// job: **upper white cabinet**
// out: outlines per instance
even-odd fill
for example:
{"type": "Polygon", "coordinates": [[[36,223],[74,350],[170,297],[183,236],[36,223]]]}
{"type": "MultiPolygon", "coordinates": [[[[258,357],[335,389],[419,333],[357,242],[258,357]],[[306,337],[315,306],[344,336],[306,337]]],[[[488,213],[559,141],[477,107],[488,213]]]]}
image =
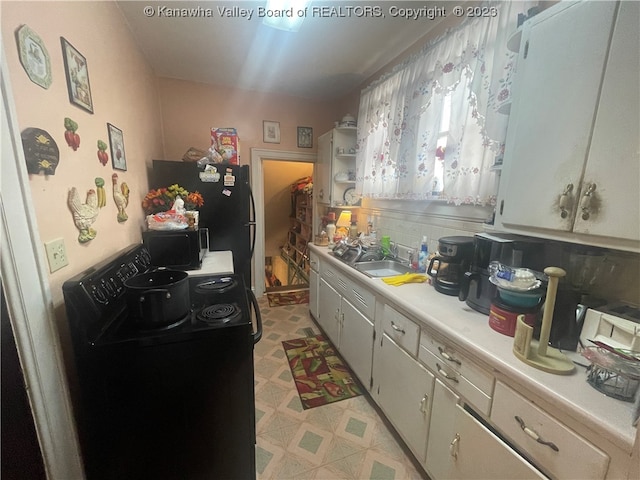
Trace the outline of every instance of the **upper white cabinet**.
{"type": "Polygon", "coordinates": [[[639,2],[562,2],[546,10],[523,25],[520,52],[513,88],[513,101],[505,149],[504,168],[501,176],[497,220],[504,229],[563,239],[578,239],[585,243],[640,252],[640,140],[639,55],[639,2]]]}
{"type": "Polygon", "coordinates": [[[354,195],[355,191],[356,149],[356,143],[357,131],[356,127],[340,127],[331,130],[318,138],[318,154],[315,173],[314,196],[318,203],[334,206],[353,206],[360,202],[354,195]]]}

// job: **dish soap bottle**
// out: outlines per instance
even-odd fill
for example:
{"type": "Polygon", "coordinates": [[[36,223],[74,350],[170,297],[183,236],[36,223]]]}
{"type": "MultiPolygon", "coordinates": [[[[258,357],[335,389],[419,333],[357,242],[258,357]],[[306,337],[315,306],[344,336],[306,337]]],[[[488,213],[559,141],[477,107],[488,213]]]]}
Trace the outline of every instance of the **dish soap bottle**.
{"type": "Polygon", "coordinates": [[[418,267],[417,271],[420,273],[426,273],[427,266],[428,260],[427,237],[423,236],[418,257],[418,267]]]}

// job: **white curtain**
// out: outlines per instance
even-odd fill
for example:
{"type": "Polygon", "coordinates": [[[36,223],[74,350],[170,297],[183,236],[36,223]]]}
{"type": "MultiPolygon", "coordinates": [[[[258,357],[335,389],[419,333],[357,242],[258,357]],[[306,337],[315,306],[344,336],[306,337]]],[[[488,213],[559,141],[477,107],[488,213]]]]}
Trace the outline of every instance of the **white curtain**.
{"type": "Polygon", "coordinates": [[[482,3],[489,12],[498,12],[495,16],[472,18],[447,33],[361,93],[358,120],[358,138],[356,191],[364,197],[394,199],[440,199],[457,205],[464,204],[486,205],[495,202],[496,187],[495,174],[490,168],[503,152],[508,116],[503,109],[510,101],[512,76],[517,54],[507,49],[507,40],[516,31],[517,13],[526,12],[531,2],[500,2],[482,3]],[[447,132],[444,156],[435,154],[443,128],[447,132]],[[450,101],[450,116],[448,124],[443,126],[444,105],[450,101]]]}

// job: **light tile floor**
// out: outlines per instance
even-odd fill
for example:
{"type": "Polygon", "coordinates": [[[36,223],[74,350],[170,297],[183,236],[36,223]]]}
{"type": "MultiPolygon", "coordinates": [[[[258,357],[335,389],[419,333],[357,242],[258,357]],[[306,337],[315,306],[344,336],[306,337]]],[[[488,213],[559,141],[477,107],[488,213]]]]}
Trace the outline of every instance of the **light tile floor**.
{"type": "Polygon", "coordinates": [[[310,327],[315,334],[321,332],[308,313],[308,304],[270,308],[266,296],[259,300],[263,323],[263,337],[255,348],[256,425],[257,436],[256,459],[258,480],[366,480],[422,480],[428,478],[416,468],[366,397],[362,396],[307,410],[303,410],[282,346],[281,341],[307,336],[310,327]]]}

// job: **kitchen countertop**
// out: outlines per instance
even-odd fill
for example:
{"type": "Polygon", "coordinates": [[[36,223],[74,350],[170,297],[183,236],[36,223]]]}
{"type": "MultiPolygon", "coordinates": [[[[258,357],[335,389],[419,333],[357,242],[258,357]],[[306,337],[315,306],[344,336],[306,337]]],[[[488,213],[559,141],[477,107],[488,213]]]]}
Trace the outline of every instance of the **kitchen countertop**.
{"type": "Polygon", "coordinates": [[[191,276],[209,275],[220,274],[234,274],[233,257],[232,251],[207,251],[204,258],[200,269],[186,271],[191,276]]]}
{"type": "MultiPolygon", "coordinates": [[[[576,371],[570,375],[555,375],[537,369],[522,362],[512,353],[513,339],[490,328],[488,324],[488,316],[475,311],[457,298],[439,293],[429,284],[410,283],[399,286],[388,285],[379,278],[370,278],[333,257],[327,247],[310,245],[311,249],[319,255],[321,259],[346,268],[349,275],[368,287],[377,295],[381,295],[390,303],[405,311],[409,316],[438,333],[446,339],[495,370],[494,374],[499,379],[503,377],[525,388],[576,421],[583,427],[591,429],[597,436],[605,438],[626,453],[631,453],[637,431],[632,425],[634,404],[608,397],[588,384],[584,367],[576,366],[576,371]]],[[[587,360],[580,356],[580,363],[588,364],[587,360]]]]}

